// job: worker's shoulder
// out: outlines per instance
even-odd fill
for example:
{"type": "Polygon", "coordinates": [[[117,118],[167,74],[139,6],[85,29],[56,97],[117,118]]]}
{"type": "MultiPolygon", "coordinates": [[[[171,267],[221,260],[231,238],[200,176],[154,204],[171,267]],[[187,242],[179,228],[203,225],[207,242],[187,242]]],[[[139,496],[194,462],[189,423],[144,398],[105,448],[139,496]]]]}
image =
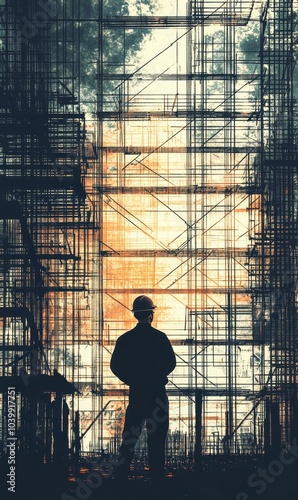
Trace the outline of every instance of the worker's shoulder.
{"type": "Polygon", "coordinates": [[[119,336],[117,342],[120,344],[125,343],[129,341],[132,341],[142,333],[148,334],[152,335],[155,339],[157,338],[163,340],[167,340],[167,335],[163,332],[151,326],[141,327],[140,329],[140,325],[136,325],[134,328],[126,332],[119,336]]]}
{"type": "Polygon", "coordinates": [[[153,337],[159,342],[162,344],[170,342],[169,341],[168,337],[165,332],[158,330],[152,327],[151,328],[153,337]]]}
{"type": "Polygon", "coordinates": [[[122,342],[128,340],[132,337],[134,336],[135,328],[132,328],[134,329],[128,331],[124,333],[118,337],[117,342],[121,343],[122,342]]]}
{"type": "Polygon", "coordinates": [[[165,334],[164,332],[157,329],[151,326],[152,333],[156,335],[159,335],[160,337],[167,338],[166,332],[165,334]]]}

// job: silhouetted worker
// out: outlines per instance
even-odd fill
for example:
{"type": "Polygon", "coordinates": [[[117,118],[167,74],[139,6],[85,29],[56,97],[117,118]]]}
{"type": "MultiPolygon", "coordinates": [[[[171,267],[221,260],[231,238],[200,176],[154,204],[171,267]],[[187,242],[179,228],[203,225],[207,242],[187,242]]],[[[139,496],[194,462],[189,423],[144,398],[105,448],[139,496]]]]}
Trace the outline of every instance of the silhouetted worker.
{"type": "Polygon", "coordinates": [[[164,476],[165,450],[165,441],[169,425],[169,409],[165,386],[168,382],[167,375],[173,371],[176,365],[175,355],[170,342],[166,334],[150,326],[153,320],[155,305],[149,297],[142,295],[134,299],[132,312],[138,321],[137,325],[131,330],[125,333],[118,338],[111,360],[111,371],[123,382],[130,387],[129,398],[129,404],[127,408],[118,462],[115,477],[120,479],[127,479],[131,462],[133,458],[135,446],[142,430],[143,425],[146,421],[148,445],[148,459],[151,478],[155,481],[161,481],[164,476]]]}

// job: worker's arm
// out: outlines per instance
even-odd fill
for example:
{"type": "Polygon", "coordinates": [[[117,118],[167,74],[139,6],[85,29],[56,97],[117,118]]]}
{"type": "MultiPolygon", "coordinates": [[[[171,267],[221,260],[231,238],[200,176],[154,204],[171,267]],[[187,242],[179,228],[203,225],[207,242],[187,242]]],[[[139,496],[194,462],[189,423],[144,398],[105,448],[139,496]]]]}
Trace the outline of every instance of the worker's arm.
{"type": "Polygon", "coordinates": [[[164,340],[163,351],[163,365],[165,372],[166,375],[170,374],[175,368],[176,366],[176,358],[171,344],[169,340],[165,334],[164,340]]]}
{"type": "Polygon", "coordinates": [[[123,349],[118,339],[115,346],[111,359],[110,366],[111,370],[120,380],[128,385],[127,382],[127,361],[125,360],[125,356],[123,352],[123,349]]]}

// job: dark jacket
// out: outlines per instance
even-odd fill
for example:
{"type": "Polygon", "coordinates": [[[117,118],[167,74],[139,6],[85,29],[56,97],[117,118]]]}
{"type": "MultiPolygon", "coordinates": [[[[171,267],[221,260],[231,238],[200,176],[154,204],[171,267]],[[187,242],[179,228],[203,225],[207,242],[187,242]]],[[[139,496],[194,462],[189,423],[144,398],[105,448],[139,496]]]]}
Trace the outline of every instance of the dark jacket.
{"type": "Polygon", "coordinates": [[[170,342],[167,337],[166,334],[154,328],[150,324],[144,323],[138,323],[136,327],[120,336],[117,341],[111,360],[110,366],[113,373],[122,381],[134,389],[156,391],[164,387],[168,381],[167,375],[173,371],[176,365],[175,355],[170,342]]]}

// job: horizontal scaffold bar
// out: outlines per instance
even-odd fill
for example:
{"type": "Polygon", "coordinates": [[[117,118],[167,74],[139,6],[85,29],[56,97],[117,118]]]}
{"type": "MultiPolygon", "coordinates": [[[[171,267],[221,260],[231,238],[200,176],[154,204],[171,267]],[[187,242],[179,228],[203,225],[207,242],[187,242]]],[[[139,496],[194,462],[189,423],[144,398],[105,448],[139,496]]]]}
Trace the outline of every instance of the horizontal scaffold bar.
{"type": "MultiPolygon", "coordinates": [[[[227,294],[229,290],[225,287],[215,287],[207,286],[204,288],[169,288],[165,289],[159,288],[129,288],[125,289],[105,288],[101,289],[103,293],[112,294],[134,294],[138,295],[145,294],[210,294],[227,294]]],[[[243,294],[245,295],[253,293],[250,289],[242,287],[233,287],[233,294],[243,294]]]]}
{"type": "Polygon", "coordinates": [[[263,149],[259,146],[230,146],[232,145],[222,146],[219,145],[215,146],[172,146],[154,146],[156,147],[148,146],[110,146],[106,145],[98,148],[108,153],[123,153],[127,155],[138,155],[148,153],[163,153],[168,154],[175,153],[179,154],[192,153],[198,153],[202,152],[211,153],[242,153],[246,154],[253,153],[260,153],[263,149]]]}
{"type": "MultiPolygon", "coordinates": [[[[226,338],[221,340],[199,339],[198,340],[192,339],[176,339],[171,338],[171,344],[174,346],[187,346],[185,347],[194,346],[216,346],[239,345],[246,346],[244,345],[253,346],[251,345],[259,346],[269,344],[269,340],[265,341],[266,340],[246,339],[236,339],[228,342],[226,338]]],[[[102,342],[102,345],[112,347],[116,344],[117,339],[105,342],[102,342]]],[[[190,356],[194,355],[191,351],[190,356]]]]}
{"type": "MultiPolygon", "coordinates": [[[[57,254],[53,253],[51,254],[36,254],[36,258],[40,260],[62,260],[60,261],[75,260],[77,261],[81,260],[81,256],[76,256],[72,254],[57,254]]],[[[15,260],[30,259],[30,255],[29,254],[19,253],[2,253],[4,254],[0,254],[0,260],[15,260]]]]}
{"type": "Polygon", "coordinates": [[[228,250],[224,248],[213,248],[211,249],[178,249],[174,250],[152,249],[133,249],[129,250],[109,251],[101,251],[100,255],[104,257],[117,257],[115,258],[124,257],[132,258],[161,257],[198,257],[202,258],[207,257],[226,257],[233,254],[233,257],[248,257],[250,254],[248,248],[236,248],[232,250],[228,250]]]}
{"type": "Polygon", "coordinates": [[[32,292],[37,294],[41,294],[53,292],[59,293],[60,292],[65,292],[69,293],[78,292],[86,292],[87,288],[83,286],[79,287],[75,287],[71,286],[67,287],[52,286],[29,287],[23,286],[25,287],[17,287],[11,286],[13,287],[7,287],[14,293],[28,293],[32,292]]]}
{"type": "MultiPolygon", "coordinates": [[[[45,190],[43,189],[52,190],[75,190],[84,193],[84,189],[77,175],[66,176],[58,172],[56,176],[54,172],[52,177],[44,175],[45,176],[36,176],[32,175],[28,176],[0,176],[0,192],[17,189],[30,190],[45,190]]],[[[19,166],[15,167],[20,169],[25,167],[19,166]]],[[[33,167],[26,166],[28,170],[33,167]]],[[[13,164],[9,168],[14,169],[13,164]]],[[[38,169],[38,166],[36,165],[34,168],[38,169]]]]}
{"type": "Polygon", "coordinates": [[[104,28],[123,29],[142,28],[189,28],[194,27],[197,25],[211,25],[215,24],[226,25],[234,25],[243,26],[247,24],[249,16],[244,17],[240,14],[233,14],[225,13],[215,10],[196,16],[114,16],[103,18],[102,22],[104,28]]]}
{"type": "Polygon", "coordinates": [[[66,378],[55,370],[54,371],[54,375],[38,374],[32,374],[24,372],[18,376],[0,376],[0,393],[6,393],[8,387],[14,387],[18,393],[29,394],[27,393],[34,394],[37,398],[47,392],[52,392],[64,394],[73,394],[78,391],[72,383],[68,382],[66,378]]]}
{"type": "Polygon", "coordinates": [[[258,79],[261,75],[253,73],[208,73],[181,73],[173,74],[175,73],[153,74],[146,74],[135,72],[137,73],[104,73],[103,76],[104,80],[109,80],[118,81],[127,80],[133,78],[137,80],[147,80],[149,81],[158,79],[159,80],[173,81],[212,80],[216,80],[220,81],[227,80],[238,80],[253,81],[258,79]]]}
{"type": "MultiPolygon", "coordinates": [[[[185,388],[167,387],[167,394],[175,396],[195,396],[196,388],[185,388]]],[[[230,392],[228,388],[206,388],[202,389],[199,387],[198,389],[202,390],[204,396],[215,396],[224,397],[229,396],[230,392]]],[[[99,394],[105,396],[128,396],[130,390],[126,389],[118,389],[102,389],[98,391],[99,394]]],[[[233,388],[233,396],[241,397],[249,399],[253,399],[253,392],[247,388],[233,388]]],[[[255,393],[256,396],[259,393],[255,393]]]]}
{"type": "Polygon", "coordinates": [[[28,352],[32,351],[33,347],[26,345],[22,345],[18,344],[12,345],[7,344],[3,345],[0,345],[0,352],[7,352],[7,353],[11,351],[16,352],[28,352]]]}
{"type": "Polygon", "coordinates": [[[251,120],[255,113],[248,112],[226,111],[200,110],[194,109],[182,110],[184,109],[176,111],[157,110],[155,111],[127,111],[123,110],[113,111],[102,111],[97,113],[99,119],[104,120],[149,120],[152,118],[199,118],[199,117],[216,119],[234,119],[251,120]]]}
{"type": "Polygon", "coordinates": [[[97,186],[99,193],[106,194],[141,194],[152,193],[160,195],[164,194],[169,195],[198,194],[225,194],[227,195],[235,193],[248,194],[259,194],[262,192],[260,187],[255,186],[241,185],[230,186],[224,185],[213,185],[173,186],[157,186],[153,187],[129,186],[97,186]]]}

